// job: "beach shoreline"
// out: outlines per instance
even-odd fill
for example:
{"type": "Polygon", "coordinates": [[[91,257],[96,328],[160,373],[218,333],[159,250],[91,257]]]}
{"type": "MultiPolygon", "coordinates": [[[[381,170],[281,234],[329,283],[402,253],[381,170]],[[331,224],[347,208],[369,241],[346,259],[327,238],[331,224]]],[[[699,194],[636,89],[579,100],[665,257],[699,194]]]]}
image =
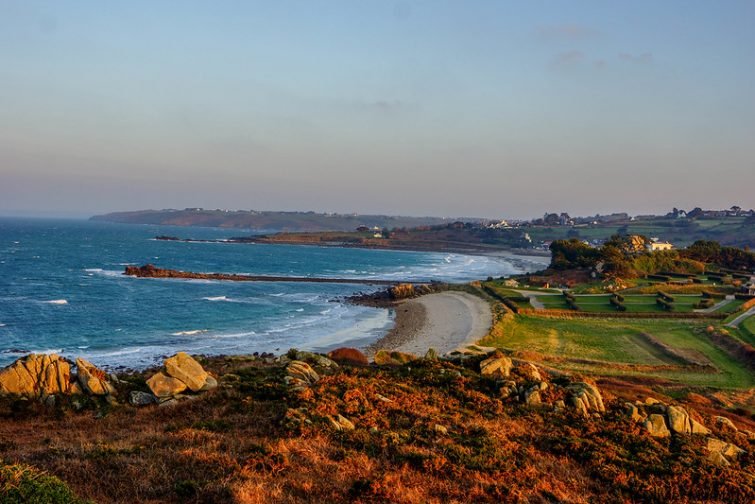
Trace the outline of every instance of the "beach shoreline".
{"type": "Polygon", "coordinates": [[[394,327],[384,336],[367,347],[367,355],[373,355],[378,349],[393,350],[422,355],[431,347],[441,354],[452,352],[457,348],[473,344],[487,335],[492,325],[492,314],[489,304],[481,298],[464,292],[452,291],[444,291],[402,301],[394,306],[394,327]]]}

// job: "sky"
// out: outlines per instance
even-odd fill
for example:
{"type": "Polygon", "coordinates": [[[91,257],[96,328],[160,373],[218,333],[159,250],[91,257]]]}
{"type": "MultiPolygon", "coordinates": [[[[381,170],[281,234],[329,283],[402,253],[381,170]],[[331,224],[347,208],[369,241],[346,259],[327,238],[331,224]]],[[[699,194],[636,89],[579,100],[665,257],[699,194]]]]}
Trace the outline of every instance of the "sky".
{"type": "Polygon", "coordinates": [[[84,216],[112,211],[188,207],[273,210],[302,210],[417,215],[529,218],[551,211],[582,215],[620,211],[637,214],[666,212],[671,209],[753,207],[755,202],[755,4],[751,1],[397,1],[143,1],[113,2],[0,0],[0,215],[84,216]]]}

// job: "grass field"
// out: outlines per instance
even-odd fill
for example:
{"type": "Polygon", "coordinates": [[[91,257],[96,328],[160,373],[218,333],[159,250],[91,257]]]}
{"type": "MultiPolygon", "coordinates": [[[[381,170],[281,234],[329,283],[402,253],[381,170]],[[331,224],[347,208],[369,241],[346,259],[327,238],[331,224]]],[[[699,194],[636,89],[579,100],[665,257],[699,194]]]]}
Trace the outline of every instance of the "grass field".
{"type": "Polygon", "coordinates": [[[755,376],[742,364],[714,345],[705,334],[705,323],[690,320],[638,319],[559,319],[525,315],[509,317],[498,324],[498,336],[485,339],[482,344],[535,352],[546,355],[567,358],[554,365],[574,371],[592,372],[605,375],[633,375],[663,378],[695,386],[709,386],[719,388],[747,388],[755,386],[755,376]],[[641,333],[646,333],[665,344],[678,350],[707,359],[718,372],[707,372],[693,368],[679,366],[679,361],[648,342],[641,333]],[[637,369],[619,364],[654,366],[664,366],[657,369],[637,369]],[[584,362],[585,359],[603,362],[584,362]]]}
{"type": "MultiPolygon", "coordinates": [[[[656,295],[625,295],[626,313],[657,313],[665,311],[656,301],[656,295]]],[[[585,312],[599,312],[612,313],[617,311],[615,307],[609,303],[610,295],[575,295],[577,305],[585,312]]],[[[703,297],[695,295],[674,295],[674,312],[689,313],[695,310],[694,305],[700,301],[703,297]]],[[[548,309],[566,310],[570,309],[563,295],[540,295],[535,298],[548,309]]],[[[730,300],[729,302],[717,309],[715,313],[733,313],[741,306],[742,300],[730,300]]]]}

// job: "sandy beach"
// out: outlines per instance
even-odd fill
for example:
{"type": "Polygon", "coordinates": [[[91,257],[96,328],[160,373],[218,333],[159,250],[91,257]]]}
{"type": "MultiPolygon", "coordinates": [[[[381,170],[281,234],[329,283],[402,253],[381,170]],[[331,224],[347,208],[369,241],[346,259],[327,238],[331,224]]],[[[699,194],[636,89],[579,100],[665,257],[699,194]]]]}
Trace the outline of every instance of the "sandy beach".
{"type": "Polygon", "coordinates": [[[422,355],[430,348],[434,348],[440,353],[447,353],[461,346],[472,344],[486,335],[492,323],[492,314],[487,302],[475,296],[462,292],[442,292],[404,301],[396,307],[396,319],[394,328],[383,338],[373,345],[373,349],[382,349],[397,350],[422,355]]]}

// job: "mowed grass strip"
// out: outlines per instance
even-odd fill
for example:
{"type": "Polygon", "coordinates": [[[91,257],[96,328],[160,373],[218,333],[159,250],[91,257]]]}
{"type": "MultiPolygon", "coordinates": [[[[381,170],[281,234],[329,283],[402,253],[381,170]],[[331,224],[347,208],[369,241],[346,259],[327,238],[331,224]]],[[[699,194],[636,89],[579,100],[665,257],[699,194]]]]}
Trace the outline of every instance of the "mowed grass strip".
{"type": "Polygon", "coordinates": [[[536,352],[571,359],[586,359],[627,364],[634,364],[655,366],[678,365],[678,361],[646,342],[639,334],[648,333],[660,341],[674,348],[699,352],[709,359],[719,372],[707,372],[690,368],[681,368],[677,370],[660,370],[648,372],[630,371],[620,367],[600,366],[593,368],[588,364],[565,362],[561,368],[612,375],[635,375],[654,376],[698,386],[710,386],[718,388],[747,388],[755,386],[755,377],[744,365],[716,346],[705,334],[706,323],[694,320],[672,319],[562,319],[539,317],[531,315],[518,315],[500,323],[501,337],[487,337],[482,344],[536,352]]]}

